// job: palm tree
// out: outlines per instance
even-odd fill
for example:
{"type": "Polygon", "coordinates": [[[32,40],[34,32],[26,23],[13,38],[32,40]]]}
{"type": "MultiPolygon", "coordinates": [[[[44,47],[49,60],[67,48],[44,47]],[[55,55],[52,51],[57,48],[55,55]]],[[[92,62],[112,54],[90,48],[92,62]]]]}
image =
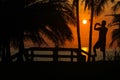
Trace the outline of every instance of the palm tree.
{"type": "MultiPolygon", "coordinates": [[[[114,17],[111,23],[110,22],[110,26],[113,26],[118,25],[119,28],[118,29],[114,29],[112,32],[112,40],[110,44],[110,47],[113,46],[114,42],[117,42],[117,46],[120,47],[120,14],[116,14],[116,13],[116,10],[117,12],[120,7],[120,1],[116,1],[118,2],[112,7],[112,9],[115,13],[115,14],[109,15],[106,16],[113,16],[114,17]]],[[[115,54],[115,60],[116,58],[116,52],[115,54]]]]}
{"type": "MultiPolygon", "coordinates": [[[[29,21],[33,23],[29,25],[31,25],[38,26],[39,28],[39,32],[42,34],[46,35],[49,39],[53,41],[54,44],[55,42],[55,47],[59,47],[59,45],[63,45],[65,42],[65,40],[67,40],[71,41],[73,37],[72,38],[72,33],[68,25],[68,21],[69,22],[73,24],[76,24],[74,15],[71,7],[66,0],[65,1],[63,0],[59,1],[53,0],[51,0],[47,3],[45,3],[40,5],[40,3],[36,3],[34,6],[34,4],[30,6],[29,5],[27,9],[28,13],[33,13],[28,16],[30,18],[29,16],[31,16],[31,19],[28,19],[33,21],[29,21]]],[[[57,55],[56,52],[55,55],[57,55]]]]}
{"type": "MultiPolygon", "coordinates": [[[[120,32],[120,14],[112,14],[107,16],[113,16],[114,17],[111,23],[110,22],[110,26],[113,26],[118,25],[119,27],[118,29],[114,29],[112,33],[112,42],[110,44],[110,48],[112,46],[115,41],[117,41],[118,47],[120,47],[120,33],[119,35],[120,32]]],[[[114,12],[118,11],[118,10],[120,7],[120,1],[117,1],[117,2],[112,8],[114,12]]]]}
{"type": "Polygon", "coordinates": [[[117,41],[117,46],[120,47],[120,29],[114,29],[112,33],[112,42],[110,44],[110,48],[112,46],[115,41],[117,41]]]}
{"type": "Polygon", "coordinates": [[[110,26],[113,26],[118,25],[119,28],[118,29],[114,29],[112,32],[112,40],[109,46],[112,47],[115,41],[116,43],[117,41],[117,46],[120,47],[120,14],[113,14],[111,15],[107,15],[109,16],[113,16],[114,17],[112,23],[111,21],[110,26]]]}
{"type": "MultiPolygon", "coordinates": [[[[89,53],[88,60],[90,63],[90,58],[92,45],[92,31],[93,23],[93,19],[94,15],[99,16],[101,13],[102,12],[104,11],[105,5],[109,0],[86,0],[82,0],[85,1],[85,10],[88,8],[91,12],[91,17],[90,24],[90,28],[89,41],[89,53]]],[[[114,2],[114,0],[110,0],[112,2],[114,2]]]]}
{"type": "Polygon", "coordinates": [[[68,22],[75,24],[75,18],[71,7],[66,0],[58,0],[60,1],[54,0],[49,0],[48,2],[44,2],[44,1],[41,3],[38,2],[34,4],[27,6],[27,4],[25,8],[24,9],[25,4],[24,1],[21,0],[14,2],[14,0],[13,0],[9,6],[9,7],[13,7],[7,9],[12,9],[14,14],[13,15],[15,16],[9,16],[11,17],[7,19],[12,19],[10,23],[11,23],[12,27],[6,31],[5,32],[9,38],[10,39],[5,39],[10,41],[6,44],[8,45],[12,44],[12,46],[20,48],[19,49],[18,60],[21,62],[23,60],[24,48],[24,41],[22,40],[27,39],[27,40],[31,39],[34,43],[42,44],[42,43],[46,44],[46,43],[43,37],[41,36],[44,35],[46,36],[56,44],[54,45],[62,45],[66,42],[63,41],[67,40],[71,41],[73,37],[72,38],[72,33],[68,25],[68,22]],[[17,5],[16,6],[16,7],[13,6],[17,5]],[[42,34],[39,34],[40,33],[42,34]]]}
{"type": "Polygon", "coordinates": [[[119,33],[120,29],[120,14],[116,14],[116,13],[116,10],[117,12],[120,7],[120,1],[117,1],[115,5],[112,6],[112,9],[115,13],[115,14],[110,14],[105,16],[113,16],[114,17],[112,21],[109,25],[109,26],[113,26],[118,25],[119,27],[118,29],[114,29],[112,33],[112,42],[110,44],[110,48],[116,40],[118,43],[118,47],[120,43],[119,42],[120,38],[119,33]]]}
{"type": "Polygon", "coordinates": [[[31,26],[31,28],[33,24],[34,25],[38,26],[38,28],[40,31],[40,33],[45,34],[50,39],[57,45],[61,45],[65,43],[63,42],[67,39],[68,40],[72,40],[72,34],[70,28],[69,30],[68,22],[70,22],[74,24],[75,24],[75,18],[73,13],[72,10],[71,6],[66,2],[68,1],[61,0],[57,1],[55,0],[51,0],[47,3],[42,4],[38,3],[37,3],[34,5],[29,6],[27,9],[28,12],[26,13],[30,13],[32,14],[27,14],[30,19],[28,19],[32,21],[29,21],[33,23],[32,24],[28,23],[27,25],[31,26]]]}
{"type": "Polygon", "coordinates": [[[78,54],[77,61],[80,62],[85,62],[85,56],[81,54],[81,48],[82,50],[81,45],[80,31],[80,19],[79,18],[80,14],[79,16],[80,11],[78,10],[80,10],[79,6],[80,0],[73,0],[72,4],[73,2],[72,6],[73,4],[73,11],[75,9],[77,21],[77,33],[78,43],[78,47],[79,51],[77,51],[77,56],[78,54]]]}

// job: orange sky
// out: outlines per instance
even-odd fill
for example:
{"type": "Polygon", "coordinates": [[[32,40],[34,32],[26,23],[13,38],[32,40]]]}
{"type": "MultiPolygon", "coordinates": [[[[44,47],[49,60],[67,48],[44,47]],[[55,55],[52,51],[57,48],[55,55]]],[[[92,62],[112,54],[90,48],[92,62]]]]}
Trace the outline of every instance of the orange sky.
{"type": "MultiPolygon", "coordinates": [[[[84,8],[83,6],[80,6],[80,27],[81,41],[82,47],[88,47],[89,45],[89,35],[90,21],[90,11],[86,11],[85,13],[84,8]],[[86,24],[82,24],[82,20],[85,19],[89,22],[86,24]]],[[[112,12],[110,7],[111,5],[112,4],[108,4],[106,7],[105,11],[99,16],[98,17],[94,17],[93,27],[95,23],[100,22],[100,24],[102,20],[106,20],[108,22],[106,23],[108,24],[106,25],[108,29],[107,37],[106,40],[107,38],[106,44],[107,46],[105,47],[109,48],[109,45],[111,41],[111,34],[113,30],[114,29],[118,27],[109,27],[107,25],[113,20],[112,19],[113,17],[109,16],[105,16],[106,14],[110,14],[114,13],[112,12]]],[[[72,42],[67,42],[66,48],[67,47],[77,47],[78,46],[77,43],[78,45],[77,41],[78,43],[77,38],[76,28],[74,27],[72,27],[72,29],[74,37],[74,41],[72,42]]],[[[92,41],[92,45],[93,47],[96,42],[98,38],[98,31],[94,31],[94,30],[93,28],[92,41]]]]}
{"type": "MultiPolygon", "coordinates": [[[[108,29],[107,38],[106,36],[107,41],[106,42],[107,46],[105,47],[109,48],[109,45],[111,41],[111,34],[113,30],[114,29],[118,27],[113,26],[115,27],[109,27],[107,26],[110,22],[111,22],[113,17],[111,16],[104,16],[107,14],[112,14],[113,12],[111,10],[111,4],[108,4],[106,7],[105,11],[99,16],[98,17],[94,17],[93,27],[94,27],[94,24],[100,22],[100,24],[102,20],[106,20],[107,21],[107,25],[106,24],[107,27],[108,29]]],[[[80,18],[81,22],[84,18],[88,20],[88,24],[84,25],[85,24],[81,24],[80,28],[81,26],[81,32],[82,46],[88,46],[89,42],[88,44],[89,40],[89,30],[90,26],[89,22],[90,18],[89,15],[90,17],[90,12],[88,11],[84,12],[83,8],[82,6],[81,10],[80,14],[81,12],[80,16],[81,14],[80,18]]],[[[92,32],[93,30],[92,39],[92,46],[95,44],[98,39],[98,31],[96,31],[93,29],[92,32]]]]}

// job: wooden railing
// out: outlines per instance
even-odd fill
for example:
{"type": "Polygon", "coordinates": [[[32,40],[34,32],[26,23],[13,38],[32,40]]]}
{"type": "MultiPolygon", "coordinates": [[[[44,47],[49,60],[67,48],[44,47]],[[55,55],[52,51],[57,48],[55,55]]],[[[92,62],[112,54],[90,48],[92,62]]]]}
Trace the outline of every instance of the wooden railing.
{"type": "Polygon", "coordinates": [[[43,61],[39,59],[45,58],[47,62],[48,61],[58,62],[62,60],[59,60],[60,58],[69,59],[69,62],[76,62],[79,57],[81,60],[81,61],[85,61],[85,59],[86,57],[80,54],[80,51],[83,53],[87,54],[88,56],[88,53],[86,51],[82,50],[80,50],[77,48],[45,48],[34,47],[26,49],[25,50],[25,61],[30,62],[35,61],[35,58],[39,58],[38,62],[39,61],[43,61]],[[60,52],[69,52],[69,54],[62,54],[64,53],[61,54],[60,52]],[[46,51],[51,52],[53,52],[51,54],[47,54],[45,53],[46,51]],[[52,60],[47,60],[46,58],[50,59],[52,60]],[[36,54],[35,51],[38,51],[36,54]]]}

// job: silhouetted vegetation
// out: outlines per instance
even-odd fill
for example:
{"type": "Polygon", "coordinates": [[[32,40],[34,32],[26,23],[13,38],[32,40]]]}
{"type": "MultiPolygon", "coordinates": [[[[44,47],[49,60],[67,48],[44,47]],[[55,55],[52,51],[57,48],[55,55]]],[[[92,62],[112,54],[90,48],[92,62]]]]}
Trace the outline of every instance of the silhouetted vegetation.
{"type": "Polygon", "coordinates": [[[0,15],[1,15],[0,17],[2,22],[1,23],[2,28],[0,32],[1,40],[0,44],[2,49],[2,62],[7,62],[11,61],[10,58],[10,45],[16,48],[19,48],[18,56],[18,60],[16,60],[20,62],[23,61],[24,47],[24,40],[31,40],[36,44],[40,44],[38,45],[44,44],[46,45],[47,43],[42,36],[43,35],[47,36],[50,40],[52,40],[55,45],[62,45],[66,42],[64,41],[67,40],[71,41],[73,37],[72,38],[72,33],[68,25],[68,23],[71,23],[76,24],[74,15],[71,7],[68,3],[68,1],[60,0],[59,1],[53,0],[34,2],[36,3],[32,2],[32,3],[27,1],[27,0],[23,1],[25,0],[7,0],[5,1],[6,2],[2,1],[1,11],[2,11],[0,15]],[[5,59],[5,61],[4,61],[3,60],[5,59]],[[8,59],[10,60],[7,60],[8,59]]]}

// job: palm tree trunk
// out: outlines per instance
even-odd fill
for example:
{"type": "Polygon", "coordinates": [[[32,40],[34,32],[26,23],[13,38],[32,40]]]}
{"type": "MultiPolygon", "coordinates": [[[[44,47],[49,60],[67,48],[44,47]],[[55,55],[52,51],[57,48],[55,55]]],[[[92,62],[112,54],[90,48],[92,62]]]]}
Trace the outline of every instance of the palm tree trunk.
{"type": "Polygon", "coordinates": [[[77,21],[77,30],[78,42],[78,48],[79,50],[77,54],[78,56],[77,61],[80,62],[81,60],[82,55],[81,54],[81,45],[80,32],[80,24],[79,15],[80,17],[79,12],[79,0],[76,0],[76,9],[77,21]]]}
{"type": "Polygon", "coordinates": [[[0,62],[5,63],[6,61],[6,51],[4,43],[2,47],[1,46],[2,56],[1,54],[2,61],[0,62]]]}
{"type": "Polygon", "coordinates": [[[58,61],[58,44],[57,46],[56,44],[55,49],[53,52],[53,60],[56,64],[58,61]]]}
{"type": "Polygon", "coordinates": [[[6,44],[6,62],[9,63],[11,62],[11,60],[10,57],[11,59],[10,52],[10,41],[8,37],[6,44]]]}
{"type": "Polygon", "coordinates": [[[23,58],[24,50],[24,41],[23,40],[24,34],[22,33],[19,40],[20,40],[19,49],[18,58],[18,62],[21,63],[23,62],[23,58]]]}
{"type": "Polygon", "coordinates": [[[120,28],[120,21],[119,23],[119,30],[120,28]]]}
{"type": "Polygon", "coordinates": [[[93,22],[94,10],[94,0],[90,0],[92,1],[91,4],[92,2],[91,9],[91,17],[90,24],[90,28],[89,41],[89,51],[88,62],[90,62],[91,51],[92,45],[92,34],[93,22]]]}
{"type": "Polygon", "coordinates": [[[8,36],[6,36],[5,40],[3,42],[2,49],[1,47],[2,51],[2,63],[10,63],[11,62],[10,59],[10,40],[8,36]]]}

